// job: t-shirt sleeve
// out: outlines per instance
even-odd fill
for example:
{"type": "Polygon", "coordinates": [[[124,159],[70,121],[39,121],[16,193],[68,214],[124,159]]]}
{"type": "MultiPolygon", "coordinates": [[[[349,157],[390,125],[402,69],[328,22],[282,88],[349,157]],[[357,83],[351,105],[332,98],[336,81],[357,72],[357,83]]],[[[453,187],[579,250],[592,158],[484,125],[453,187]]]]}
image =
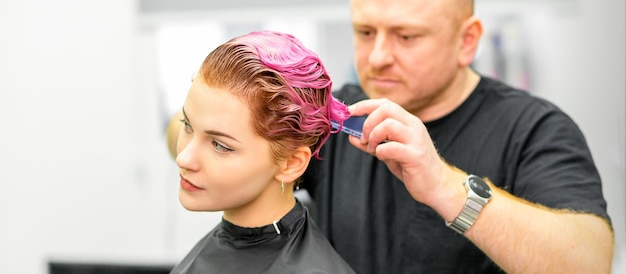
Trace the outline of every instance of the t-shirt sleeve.
{"type": "MultiPolygon", "coordinates": [[[[513,194],[534,202],[553,208],[570,209],[579,212],[592,213],[609,219],[606,209],[606,202],[603,197],[600,177],[583,134],[573,120],[559,109],[553,109],[537,117],[527,120],[528,124],[522,126],[524,132],[519,134],[518,144],[521,148],[521,154],[519,159],[515,189],[513,194]]],[[[531,109],[526,112],[531,113],[535,110],[531,109]]]]}

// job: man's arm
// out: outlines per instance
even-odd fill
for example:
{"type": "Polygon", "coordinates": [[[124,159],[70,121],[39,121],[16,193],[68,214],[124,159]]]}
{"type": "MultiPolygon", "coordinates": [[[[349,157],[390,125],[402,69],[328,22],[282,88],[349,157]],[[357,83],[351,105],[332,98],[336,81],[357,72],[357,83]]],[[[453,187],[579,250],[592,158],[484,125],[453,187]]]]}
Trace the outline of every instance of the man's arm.
{"type": "MultiPolygon", "coordinates": [[[[530,203],[492,186],[493,192],[493,197],[474,224],[464,235],[469,239],[497,264],[508,273],[611,273],[614,239],[612,230],[608,222],[602,218],[591,214],[578,213],[565,210],[557,210],[530,203]]],[[[445,219],[452,220],[457,216],[453,216],[445,219]]]]}
{"type": "MultiPolygon", "coordinates": [[[[552,209],[531,203],[507,193],[490,184],[493,191],[493,197],[483,209],[474,223],[463,235],[470,240],[507,273],[610,273],[612,262],[614,241],[611,226],[602,218],[589,214],[552,209]]],[[[363,127],[362,139],[350,137],[350,141],[354,146],[374,155],[384,161],[393,174],[403,181],[408,191],[414,199],[431,207],[449,222],[455,219],[463,209],[468,196],[463,183],[467,177],[467,173],[449,165],[438,154],[423,123],[415,116],[407,112],[398,105],[385,99],[360,101],[349,108],[352,115],[370,114],[363,127]]]]}

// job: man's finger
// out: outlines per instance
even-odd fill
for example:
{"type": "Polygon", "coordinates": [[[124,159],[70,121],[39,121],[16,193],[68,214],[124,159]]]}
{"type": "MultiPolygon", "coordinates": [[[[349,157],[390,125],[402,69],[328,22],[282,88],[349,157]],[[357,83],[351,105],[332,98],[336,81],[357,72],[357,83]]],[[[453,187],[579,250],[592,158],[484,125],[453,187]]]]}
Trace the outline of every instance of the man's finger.
{"type": "Polygon", "coordinates": [[[386,99],[367,99],[355,103],[349,106],[348,109],[350,113],[351,116],[361,116],[370,114],[373,111],[381,105],[389,101],[386,99]]]}

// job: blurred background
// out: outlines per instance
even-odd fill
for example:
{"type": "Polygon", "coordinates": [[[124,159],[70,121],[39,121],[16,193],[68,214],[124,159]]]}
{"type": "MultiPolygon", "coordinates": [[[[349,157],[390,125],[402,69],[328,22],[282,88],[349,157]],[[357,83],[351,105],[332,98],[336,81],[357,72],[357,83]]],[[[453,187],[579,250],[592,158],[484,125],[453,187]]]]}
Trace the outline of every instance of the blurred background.
{"type": "MultiPolygon", "coordinates": [[[[201,1],[147,0],[0,0],[0,273],[50,273],[53,265],[80,264],[141,266],[166,269],[181,260],[191,247],[221,219],[221,213],[194,213],[185,211],[177,201],[178,178],[176,165],[167,152],[164,133],[167,119],[182,106],[192,75],[208,52],[227,39],[253,30],[270,29],[292,33],[320,55],[334,79],[334,88],[355,80],[352,65],[352,47],[348,0],[201,1]]],[[[476,0],[476,13],[485,23],[485,34],[473,67],[483,74],[498,78],[557,104],[579,124],[588,141],[604,182],[604,192],[613,222],[617,242],[613,273],[626,273],[626,173],[625,163],[626,89],[625,0],[476,0]]]]}

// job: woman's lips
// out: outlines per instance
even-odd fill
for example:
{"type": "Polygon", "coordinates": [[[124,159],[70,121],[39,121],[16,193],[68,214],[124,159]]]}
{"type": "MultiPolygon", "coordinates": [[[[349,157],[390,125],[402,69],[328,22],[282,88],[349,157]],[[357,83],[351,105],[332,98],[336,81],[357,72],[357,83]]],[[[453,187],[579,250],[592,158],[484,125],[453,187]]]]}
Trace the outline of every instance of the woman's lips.
{"type": "Polygon", "coordinates": [[[184,179],[181,175],[180,184],[181,188],[189,192],[193,192],[203,190],[203,189],[191,183],[188,180],[184,179]]]}

